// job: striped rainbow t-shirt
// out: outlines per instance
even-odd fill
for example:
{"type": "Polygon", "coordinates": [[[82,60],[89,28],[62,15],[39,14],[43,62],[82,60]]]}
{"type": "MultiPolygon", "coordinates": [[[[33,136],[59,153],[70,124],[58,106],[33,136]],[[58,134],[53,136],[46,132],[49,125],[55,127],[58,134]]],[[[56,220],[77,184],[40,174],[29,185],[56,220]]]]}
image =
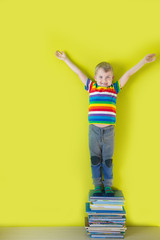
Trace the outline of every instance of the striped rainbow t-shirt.
{"type": "Polygon", "coordinates": [[[92,81],[88,78],[86,83],[85,88],[89,93],[89,109],[88,116],[89,124],[106,124],[115,125],[116,119],[116,105],[117,95],[120,91],[120,80],[119,80],[112,84],[108,87],[102,87],[97,84],[98,83],[92,81]]]}

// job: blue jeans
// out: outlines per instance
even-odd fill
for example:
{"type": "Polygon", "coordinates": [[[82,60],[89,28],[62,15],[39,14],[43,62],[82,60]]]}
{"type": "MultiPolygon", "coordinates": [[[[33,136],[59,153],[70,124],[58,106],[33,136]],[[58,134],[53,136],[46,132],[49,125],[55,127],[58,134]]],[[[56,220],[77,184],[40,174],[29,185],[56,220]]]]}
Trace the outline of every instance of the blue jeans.
{"type": "Polygon", "coordinates": [[[89,128],[89,147],[91,160],[91,164],[92,174],[93,184],[96,186],[102,186],[104,183],[104,187],[109,186],[110,188],[113,184],[113,156],[115,144],[115,129],[114,125],[112,125],[105,127],[101,128],[96,126],[90,123],[89,128]],[[102,173],[103,175],[104,180],[102,182],[102,173]]]}

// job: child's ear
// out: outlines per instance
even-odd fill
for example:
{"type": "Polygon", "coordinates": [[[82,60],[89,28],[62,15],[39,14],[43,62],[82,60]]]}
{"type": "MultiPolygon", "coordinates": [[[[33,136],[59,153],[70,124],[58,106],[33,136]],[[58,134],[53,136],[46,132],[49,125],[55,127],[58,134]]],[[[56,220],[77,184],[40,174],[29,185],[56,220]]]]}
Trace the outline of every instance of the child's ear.
{"type": "Polygon", "coordinates": [[[114,78],[114,74],[112,77],[112,81],[114,78]]]}

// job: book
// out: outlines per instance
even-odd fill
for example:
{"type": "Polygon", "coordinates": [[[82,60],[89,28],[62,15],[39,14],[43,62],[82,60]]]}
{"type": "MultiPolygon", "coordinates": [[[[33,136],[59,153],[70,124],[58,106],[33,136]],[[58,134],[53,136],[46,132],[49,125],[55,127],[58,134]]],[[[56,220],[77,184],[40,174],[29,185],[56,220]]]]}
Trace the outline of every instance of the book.
{"type": "Polygon", "coordinates": [[[105,195],[104,191],[102,196],[95,196],[93,195],[94,191],[95,190],[90,190],[88,199],[89,201],[98,200],[125,200],[124,196],[121,190],[113,190],[114,194],[114,195],[113,197],[109,197],[105,196],[105,195]]]}
{"type": "Polygon", "coordinates": [[[124,237],[124,236],[120,234],[121,235],[113,235],[115,234],[109,235],[104,235],[100,234],[96,235],[95,234],[91,234],[90,237],[93,238],[118,238],[123,239],[124,237]]]}
{"type": "Polygon", "coordinates": [[[118,205],[104,204],[105,205],[99,204],[90,204],[90,209],[93,210],[118,210],[116,211],[121,210],[122,211],[123,210],[123,206],[122,205],[118,205]]]}
{"type": "Polygon", "coordinates": [[[122,211],[118,211],[108,210],[91,210],[90,208],[90,204],[88,201],[86,204],[86,213],[91,214],[108,214],[113,215],[111,214],[116,215],[114,214],[118,215],[121,214],[121,215],[125,215],[126,213],[124,208],[123,206],[122,211]]]}

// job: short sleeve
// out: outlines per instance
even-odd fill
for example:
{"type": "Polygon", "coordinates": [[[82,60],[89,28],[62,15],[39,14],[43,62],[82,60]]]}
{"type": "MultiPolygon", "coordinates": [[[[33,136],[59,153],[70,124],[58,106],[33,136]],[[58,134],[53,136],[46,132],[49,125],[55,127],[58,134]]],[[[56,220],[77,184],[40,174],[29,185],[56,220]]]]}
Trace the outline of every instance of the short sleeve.
{"type": "Polygon", "coordinates": [[[85,91],[86,89],[89,93],[91,83],[93,82],[88,78],[85,86],[85,91]]]}
{"type": "Polygon", "coordinates": [[[114,85],[114,88],[117,94],[119,93],[121,89],[120,86],[120,80],[116,81],[113,85],[114,85]]]}

